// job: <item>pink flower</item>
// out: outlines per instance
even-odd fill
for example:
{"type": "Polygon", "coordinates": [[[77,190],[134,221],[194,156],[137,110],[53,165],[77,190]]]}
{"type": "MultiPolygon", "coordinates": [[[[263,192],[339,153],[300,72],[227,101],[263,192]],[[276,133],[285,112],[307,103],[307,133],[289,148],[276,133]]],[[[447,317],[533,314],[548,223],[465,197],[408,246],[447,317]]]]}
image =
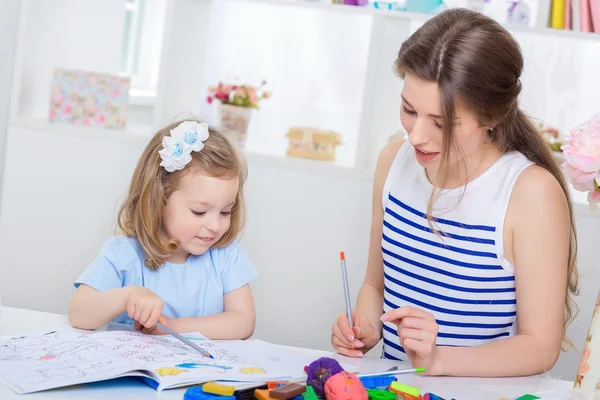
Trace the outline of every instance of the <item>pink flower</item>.
{"type": "Polygon", "coordinates": [[[569,143],[562,147],[566,159],[569,164],[575,168],[580,169],[586,173],[597,172],[600,168],[600,113],[589,121],[576,128],[570,130],[570,134],[569,143]]]}
{"type": "Polygon", "coordinates": [[[564,164],[565,169],[571,180],[572,185],[576,190],[584,192],[594,190],[594,186],[593,182],[596,176],[596,173],[586,173],[579,169],[575,168],[566,161],[564,164]]]}
{"type": "Polygon", "coordinates": [[[207,97],[207,102],[208,104],[212,104],[213,100],[214,99],[210,96],[207,97]]]}
{"type": "Polygon", "coordinates": [[[242,87],[238,87],[240,88],[235,89],[235,96],[244,97],[246,96],[246,92],[244,88],[242,87]]]}
{"type": "Polygon", "coordinates": [[[591,204],[600,203],[600,195],[597,188],[600,184],[600,113],[588,121],[577,128],[571,129],[567,145],[562,146],[563,153],[565,160],[564,167],[575,189],[581,191],[588,192],[588,200],[591,204]]]}
{"type": "Polygon", "coordinates": [[[600,189],[595,189],[597,190],[591,191],[588,194],[588,202],[593,211],[594,210],[600,205],[600,189]]]}
{"type": "Polygon", "coordinates": [[[591,350],[590,350],[588,345],[589,343],[590,342],[586,341],[582,354],[582,355],[577,373],[577,375],[584,376],[589,372],[590,368],[588,361],[591,354],[591,350]]]}

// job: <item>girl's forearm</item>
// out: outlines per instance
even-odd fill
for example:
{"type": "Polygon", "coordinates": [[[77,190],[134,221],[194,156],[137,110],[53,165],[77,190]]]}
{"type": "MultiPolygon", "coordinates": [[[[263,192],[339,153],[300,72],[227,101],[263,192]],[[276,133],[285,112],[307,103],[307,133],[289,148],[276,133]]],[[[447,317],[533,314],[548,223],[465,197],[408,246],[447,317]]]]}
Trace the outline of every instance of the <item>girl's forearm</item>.
{"type": "Polygon", "coordinates": [[[179,333],[199,332],[208,338],[214,340],[228,340],[247,339],[254,333],[255,325],[255,319],[254,314],[250,315],[239,311],[227,311],[219,314],[197,317],[189,317],[172,319],[170,328],[179,333]]]}
{"type": "Polygon", "coordinates": [[[98,291],[90,287],[80,287],[73,297],[69,305],[68,319],[71,325],[76,328],[93,330],[101,327],[109,322],[119,315],[126,311],[127,300],[130,287],[125,287],[103,291],[98,291]]]}
{"type": "Polygon", "coordinates": [[[513,337],[495,341],[484,345],[471,347],[451,347],[437,346],[434,364],[429,371],[430,374],[439,375],[481,377],[503,377],[526,376],[543,373],[551,369],[555,364],[560,352],[560,344],[556,344],[545,342],[539,338],[526,334],[520,334],[513,337]]]}

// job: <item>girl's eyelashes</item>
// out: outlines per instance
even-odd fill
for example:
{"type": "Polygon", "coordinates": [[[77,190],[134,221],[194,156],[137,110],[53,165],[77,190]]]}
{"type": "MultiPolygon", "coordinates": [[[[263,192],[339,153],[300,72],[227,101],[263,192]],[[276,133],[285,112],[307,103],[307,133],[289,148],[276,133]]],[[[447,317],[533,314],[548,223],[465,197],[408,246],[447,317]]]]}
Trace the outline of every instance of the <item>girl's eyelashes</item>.
{"type": "MultiPolygon", "coordinates": [[[[206,214],[207,213],[203,211],[201,212],[193,210],[190,211],[196,216],[202,216],[206,214]]],[[[232,212],[230,211],[222,211],[220,215],[227,216],[231,215],[232,212]]]]}

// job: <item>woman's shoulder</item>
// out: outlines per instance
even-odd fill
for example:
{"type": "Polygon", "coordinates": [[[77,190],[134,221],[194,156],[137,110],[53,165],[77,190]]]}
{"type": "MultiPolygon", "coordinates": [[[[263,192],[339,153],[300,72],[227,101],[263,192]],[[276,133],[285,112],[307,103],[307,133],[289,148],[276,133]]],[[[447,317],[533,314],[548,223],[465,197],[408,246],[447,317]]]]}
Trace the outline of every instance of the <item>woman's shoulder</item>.
{"type": "Polygon", "coordinates": [[[557,178],[549,171],[544,167],[534,164],[524,169],[515,181],[515,185],[513,191],[513,196],[519,199],[534,203],[539,202],[542,198],[558,200],[564,200],[565,194],[557,178]]]}
{"type": "Polygon", "coordinates": [[[538,165],[531,165],[523,170],[516,179],[509,203],[509,215],[515,216],[513,221],[526,221],[530,223],[532,219],[543,219],[552,220],[561,219],[568,216],[567,193],[564,192],[558,179],[549,171],[543,167],[538,165]]]}

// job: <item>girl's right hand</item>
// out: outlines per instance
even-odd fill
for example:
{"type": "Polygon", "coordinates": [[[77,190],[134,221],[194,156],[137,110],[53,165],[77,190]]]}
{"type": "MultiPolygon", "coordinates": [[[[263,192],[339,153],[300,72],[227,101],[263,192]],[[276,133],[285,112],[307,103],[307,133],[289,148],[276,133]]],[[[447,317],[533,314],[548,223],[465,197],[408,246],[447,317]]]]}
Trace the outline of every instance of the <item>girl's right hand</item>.
{"type": "Polygon", "coordinates": [[[140,286],[132,286],[128,293],[126,307],[128,316],[141,325],[146,328],[151,328],[155,326],[162,314],[163,302],[157,295],[147,288],[140,286]]]}
{"type": "Polygon", "coordinates": [[[340,354],[352,357],[363,357],[364,353],[374,347],[380,341],[380,334],[378,330],[369,319],[358,314],[353,309],[352,316],[354,324],[353,329],[350,325],[346,312],[339,314],[332,328],[332,333],[331,342],[335,350],[340,354]]]}

